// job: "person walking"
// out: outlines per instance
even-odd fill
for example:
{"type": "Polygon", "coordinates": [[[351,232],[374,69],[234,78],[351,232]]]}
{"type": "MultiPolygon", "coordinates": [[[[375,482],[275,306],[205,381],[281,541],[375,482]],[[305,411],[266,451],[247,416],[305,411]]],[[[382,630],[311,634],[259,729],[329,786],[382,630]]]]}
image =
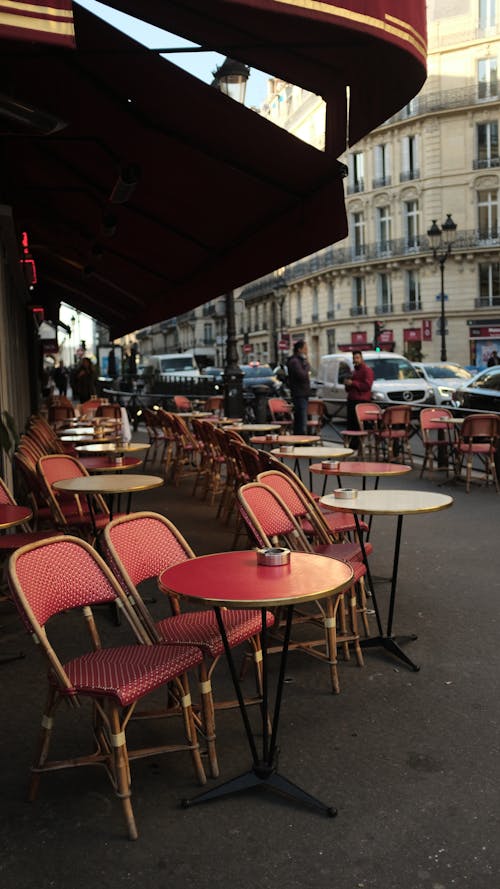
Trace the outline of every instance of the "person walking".
{"type": "Polygon", "coordinates": [[[294,344],[293,354],[288,360],[288,384],[291,392],[294,414],[294,425],[293,430],[294,434],[301,435],[307,433],[307,411],[308,399],[310,392],[310,367],[307,356],[308,355],[307,344],[301,339],[294,344]]]}
{"type": "Polygon", "coordinates": [[[75,381],[77,394],[80,403],[84,403],[96,394],[96,390],[94,369],[92,363],[88,357],[82,357],[80,365],[77,369],[75,377],[75,381]]]}
{"type": "Polygon", "coordinates": [[[66,396],[67,392],[68,380],[68,375],[66,369],[62,360],[60,360],[58,365],[54,371],[54,381],[56,385],[61,396],[66,396]]]}
{"type": "Polygon", "coordinates": [[[500,364],[500,359],[496,350],[493,350],[487,364],[488,367],[496,366],[500,364]]]}
{"type": "MultiPolygon", "coordinates": [[[[353,351],[353,372],[343,380],[347,393],[347,429],[355,431],[359,429],[359,425],[356,412],[356,405],[360,403],[371,402],[371,391],[374,378],[373,371],[364,361],[361,351],[353,351]]],[[[349,447],[357,451],[359,444],[358,440],[352,438],[349,447]]]]}

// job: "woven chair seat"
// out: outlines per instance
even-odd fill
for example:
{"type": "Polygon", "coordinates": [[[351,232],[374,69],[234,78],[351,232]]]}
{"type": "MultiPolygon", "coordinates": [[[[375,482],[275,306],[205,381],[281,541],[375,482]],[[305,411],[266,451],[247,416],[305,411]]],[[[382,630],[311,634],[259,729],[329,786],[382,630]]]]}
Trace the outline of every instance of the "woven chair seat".
{"type": "Polygon", "coordinates": [[[353,580],[354,584],[366,575],[366,568],[362,560],[356,556],[354,550],[356,546],[349,544],[345,544],[346,550],[342,552],[344,544],[323,544],[315,547],[315,552],[319,555],[325,556],[331,558],[336,558],[342,561],[348,562],[351,566],[354,573],[353,580]],[[351,548],[351,553],[348,552],[351,548]]]}
{"type": "MultiPolygon", "coordinates": [[[[318,505],[328,526],[333,533],[354,532],[357,530],[355,520],[353,514],[345,513],[334,513],[330,510],[323,510],[320,503],[318,505]]],[[[305,534],[312,534],[314,530],[311,524],[307,519],[301,522],[305,534]]],[[[366,522],[359,520],[360,529],[364,532],[368,532],[368,526],[366,522]]]]}
{"type": "MultiPolygon", "coordinates": [[[[168,618],[157,623],[156,627],[162,638],[168,643],[180,643],[198,646],[202,651],[209,653],[212,658],[218,657],[224,653],[224,647],[215,615],[212,611],[187,612],[168,618]]],[[[258,635],[262,627],[260,610],[253,610],[240,609],[223,611],[222,616],[230,649],[246,641],[249,637],[258,635]]],[[[274,616],[267,611],[266,626],[271,627],[274,623],[274,616]]]]}
{"type": "Polygon", "coordinates": [[[100,649],[77,658],[65,664],[65,669],[75,689],[69,689],[68,693],[80,692],[88,695],[115,697],[122,706],[126,706],[173,679],[181,673],[198,664],[202,659],[202,655],[198,648],[186,646],[156,645],[147,646],[135,645],[109,649],[100,649]]]}
{"type": "Polygon", "coordinates": [[[457,447],[457,450],[465,454],[471,452],[475,454],[479,454],[482,453],[487,454],[491,451],[491,446],[489,442],[473,442],[469,443],[465,442],[460,442],[457,447]]]}

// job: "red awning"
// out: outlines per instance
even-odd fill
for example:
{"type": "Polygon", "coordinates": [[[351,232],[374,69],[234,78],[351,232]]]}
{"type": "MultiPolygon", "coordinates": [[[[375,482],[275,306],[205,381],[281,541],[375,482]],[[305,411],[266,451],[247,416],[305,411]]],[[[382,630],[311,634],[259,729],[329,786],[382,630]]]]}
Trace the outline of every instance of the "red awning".
{"type": "Polygon", "coordinates": [[[72,7],[72,0],[50,0],[50,3],[42,2],[28,2],[28,0],[8,0],[4,2],[0,1],[0,39],[6,38],[10,39],[32,41],[39,43],[49,43],[64,46],[74,47],[75,43],[72,7]]]}
{"type": "MultiPolygon", "coordinates": [[[[12,205],[19,232],[27,231],[39,278],[35,300],[48,306],[63,299],[109,324],[114,336],[175,315],[337,241],[347,235],[341,168],[335,157],[345,147],[345,129],[332,129],[328,152],[318,151],[135,43],[84,10],[75,7],[76,51],[5,41],[0,61],[3,89],[39,111],[27,127],[4,126],[4,180],[1,202],[12,205]],[[124,204],[109,201],[113,191],[123,191],[128,179],[132,187],[124,204]]],[[[391,39],[361,29],[352,43],[356,28],[329,24],[303,10],[280,12],[282,4],[202,3],[143,2],[114,4],[202,43],[284,76],[324,95],[333,95],[349,72],[347,45],[362,69],[366,58],[378,59],[364,85],[366,120],[361,113],[356,89],[351,91],[351,108],[358,108],[358,126],[365,132],[378,115],[388,116],[418,91],[426,72],[413,47],[403,49],[391,39]],[[387,71],[387,58],[398,65],[398,77],[388,78],[382,104],[377,103],[379,71],[387,71]],[[236,36],[242,42],[241,17],[246,9],[250,47],[236,53],[236,36]],[[264,28],[279,18],[282,28],[264,28]]]]}

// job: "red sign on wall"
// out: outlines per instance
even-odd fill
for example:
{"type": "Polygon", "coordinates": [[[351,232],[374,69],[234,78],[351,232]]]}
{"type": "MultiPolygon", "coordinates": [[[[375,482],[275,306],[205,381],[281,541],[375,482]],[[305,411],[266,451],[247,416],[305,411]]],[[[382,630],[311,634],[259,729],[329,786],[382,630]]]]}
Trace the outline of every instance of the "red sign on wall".
{"type": "Polygon", "coordinates": [[[354,345],[361,346],[367,344],[367,333],[362,331],[354,331],[351,335],[351,343],[354,345]]]}
{"type": "Polygon", "coordinates": [[[421,341],[422,333],[420,328],[406,328],[403,332],[403,336],[404,342],[410,342],[421,341]]]}
{"type": "Polygon", "coordinates": [[[422,321],[422,337],[423,341],[428,341],[432,340],[432,319],[426,319],[422,321]]]}
{"type": "Polygon", "coordinates": [[[394,343],[393,330],[391,329],[383,329],[378,336],[378,340],[379,344],[388,343],[394,343]]]}

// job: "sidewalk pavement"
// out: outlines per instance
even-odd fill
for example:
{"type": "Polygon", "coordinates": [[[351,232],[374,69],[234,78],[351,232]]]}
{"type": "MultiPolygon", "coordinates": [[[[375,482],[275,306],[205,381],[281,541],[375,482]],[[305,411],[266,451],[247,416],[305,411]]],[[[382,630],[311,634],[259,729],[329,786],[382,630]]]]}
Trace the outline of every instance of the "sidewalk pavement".
{"type": "MultiPolygon", "coordinates": [[[[1,648],[24,648],[26,659],[0,666],[1,744],[0,788],[3,802],[3,824],[0,851],[1,889],[87,889],[92,885],[212,889],[222,884],[240,889],[314,889],[498,889],[500,864],[498,785],[500,774],[497,674],[500,665],[498,584],[499,498],[493,488],[444,486],[438,489],[455,497],[453,508],[434,514],[404,518],[395,631],[419,633],[409,650],[422,669],[412,673],[379,650],[365,651],[365,668],[356,667],[355,659],[339,663],[341,695],[331,696],[327,669],[322,663],[299,653],[290,653],[280,727],[280,772],[339,810],[334,820],[267,794],[248,793],[187,810],[179,808],[179,800],[196,792],[189,758],[181,753],[132,763],[132,793],[140,840],[128,842],[120,808],[103,770],[77,769],[43,776],[37,802],[25,803],[29,766],[36,742],[44,694],[45,670],[7,602],[1,605],[1,648]]],[[[177,489],[170,485],[134,497],[133,508],[158,510],[174,521],[198,554],[229,549],[234,534],[215,519],[216,508],[191,497],[192,482],[185,480],[177,489]]],[[[249,758],[238,710],[220,712],[217,722],[221,781],[246,770],[249,758]]],[[[392,562],[395,520],[377,517],[372,530],[372,573],[383,576],[392,562]]],[[[442,474],[420,480],[416,471],[382,486],[436,491],[442,474]]],[[[56,722],[56,748],[73,735],[74,715],[61,711],[56,722]]],[[[104,611],[98,617],[108,640],[123,639],[127,628],[115,628],[104,611]]],[[[215,691],[229,692],[226,664],[221,661],[214,675],[215,691]]],[[[387,586],[376,587],[382,607],[387,603],[387,586]]],[[[158,614],[165,609],[160,597],[151,609],[158,614]]],[[[244,685],[252,690],[250,671],[244,685]]]]}

